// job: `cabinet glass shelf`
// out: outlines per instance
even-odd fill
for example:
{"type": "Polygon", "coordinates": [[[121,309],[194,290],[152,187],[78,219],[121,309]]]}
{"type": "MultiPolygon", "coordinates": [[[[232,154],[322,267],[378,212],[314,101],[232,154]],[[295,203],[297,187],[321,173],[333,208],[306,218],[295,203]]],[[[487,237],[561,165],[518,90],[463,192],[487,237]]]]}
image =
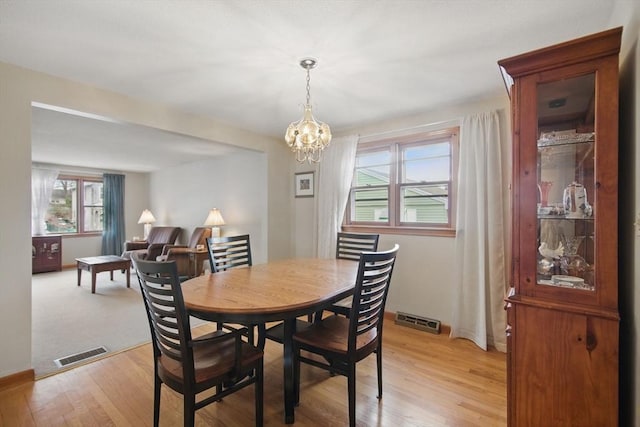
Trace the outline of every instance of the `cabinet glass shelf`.
{"type": "Polygon", "coordinates": [[[595,291],[594,221],[592,199],[594,195],[595,143],[594,121],[589,106],[595,95],[595,77],[593,72],[573,78],[538,84],[538,104],[537,172],[538,200],[536,215],[538,233],[537,280],[538,285],[595,291]],[[570,93],[565,102],[574,102],[574,114],[554,106],[561,103],[557,93],[570,93]]]}

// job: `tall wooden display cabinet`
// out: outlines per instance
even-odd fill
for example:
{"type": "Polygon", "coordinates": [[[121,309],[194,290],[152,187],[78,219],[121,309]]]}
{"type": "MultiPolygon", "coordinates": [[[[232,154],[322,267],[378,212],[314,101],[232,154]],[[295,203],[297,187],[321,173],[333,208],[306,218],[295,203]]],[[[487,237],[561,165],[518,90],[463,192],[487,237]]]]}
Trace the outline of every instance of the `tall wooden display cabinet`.
{"type": "Polygon", "coordinates": [[[618,422],[618,238],[618,60],[622,27],[498,61],[511,99],[513,136],[513,242],[512,289],[507,300],[508,425],[513,427],[540,426],[616,426],[618,422]]]}

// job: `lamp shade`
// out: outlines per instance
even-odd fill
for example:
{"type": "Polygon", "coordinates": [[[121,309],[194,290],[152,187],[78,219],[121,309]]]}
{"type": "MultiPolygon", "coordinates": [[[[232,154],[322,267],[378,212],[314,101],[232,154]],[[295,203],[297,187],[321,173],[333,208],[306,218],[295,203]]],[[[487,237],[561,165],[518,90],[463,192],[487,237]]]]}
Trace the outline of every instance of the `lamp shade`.
{"type": "Polygon", "coordinates": [[[209,211],[209,213],[204,224],[206,226],[216,226],[225,225],[225,222],[218,208],[214,208],[209,211]]]}
{"type": "Polygon", "coordinates": [[[156,220],[152,213],[148,209],[144,209],[138,221],[138,224],[147,224],[154,223],[156,220]]]}

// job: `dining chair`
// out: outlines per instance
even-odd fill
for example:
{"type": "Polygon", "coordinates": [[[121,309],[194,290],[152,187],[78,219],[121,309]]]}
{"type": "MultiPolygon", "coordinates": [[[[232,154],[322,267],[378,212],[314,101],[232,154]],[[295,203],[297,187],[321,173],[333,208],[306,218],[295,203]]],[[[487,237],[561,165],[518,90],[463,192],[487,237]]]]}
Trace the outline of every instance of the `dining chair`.
{"type": "MultiPolygon", "coordinates": [[[[214,274],[228,269],[252,266],[252,259],[250,239],[250,234],[212,238],[207,239],[207,246],[209,257],[211,270],[214,274]]],[[[255,338],[255,330],[257,327],[257,344],[260,348],[264,348],[265,340],[268,339],[282,344],[284,341],[284,324],[281,322],[266,329],[266,324],[250,325],[246,325],[249,331],[248,338],[250,342],[254,342],[255,338]]],[[[301,330],[307,327],[311,320],[311,316],[308,323],[300,319],[296,319],[296,326],[297,330],[301,330]]],[[[218,324],[218,329],[231,329],[235,327],[228,324],[218,324]]]]}
{"type": "Polygon", "coordinates": [[[303,362],[347,377],[348,385],[349,425],[354,427],[356,419],[355,405],[356,401],[356,364],[371,354],[376,353],[377,365],[378,399],[382,398],[382,339],[384,312],[388,291],[399,245],[396,244],[392,250],[377,252],[363,252],[360,257],[353,301],[348,318],[335,314],[316,322],[309,328],[295,333],[293,337],[293,349],[295,400],[297,406],[300,400],[300,363],[303,362]],[[302,350],[322,356],[326,361],[317,360],[300,354],[302,350]]]}
{"type": "MultiPolygon", "coordinates": [[[[379,234],[352,233],[342,232],[338,232],[336,243],[336,258],[351,260],[359,262],[361,253],[366,251],[373,252],[377,251],[379,238],[379,234]]],[[[352,303],[352,297],[350,296],[337,302],[325,309],[327,311],[348,316],[352,303]]],[[[322,312],[315,314],[315,319],[319,321],[322,317],[322,312]]]]}
{"type": "Polygon", "coordinates": [[[250,234],[242,235],[208,238],[207,243],[211,272],[215,273],[226,270],[231,268],[246,267],[252,266],[252,258],[250,240],[250,234]]]}
{"type": "MultiPolygon", "coordinates": [[[[252,267],[252,258],[250,238],[249,234],[207,238],[206,241],[211,270],[212,273],[217,273],[235,268],[248,267],[252,267]]],[[[265,329],[265,324],[258,325],[241,325],[246,329],[249,342],[253,343],[255,339],[255,329],[258,328],[258,346],[264,349],[265,329]]],[[[234,330],[238,328],[229,324],[217,323],[218,330],[234,330]]]]}
{"type": "Polygon", "coordinates": [[[207,405],[217,401],[251,384],[255,384],[255,426],[263,426],[263,351],[243,341],[240,330],[231,332],[217,331],[197,337],[192,337],[189,316],[185,308],[175,260],[162,262],[143,260],[135,253],[132,258],[137,274],[149,323],[152,339],[154,363],[154,427],[159,425],[161,388],[162,384],[183,395],[184,419],[184,426],[194,426],[195,411],[207,405]],[[207,397],[196,399],[197,395],[207,390],[207,397]]]}

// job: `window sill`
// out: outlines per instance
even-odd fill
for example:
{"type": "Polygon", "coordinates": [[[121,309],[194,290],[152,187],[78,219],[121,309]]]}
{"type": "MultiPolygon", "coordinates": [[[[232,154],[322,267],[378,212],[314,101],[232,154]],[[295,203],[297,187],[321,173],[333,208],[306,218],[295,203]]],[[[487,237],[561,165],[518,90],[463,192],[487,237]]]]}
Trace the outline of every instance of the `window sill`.
{"type": "Polygon", "coordinates": [[[456,230],[447,228],[429,228],[407,227],[377,226],[369,225],[343,225],[341,230],[349,232],[374,233],[385,234],[408,235],[442,237],[456,237],[456,230]]]}
{"type": "Polygon", "coordinates": [[[63,239],[70,238],[77,238],[94,237],[98,237],[102,236],[102,232],[94,232],[90,233],[55,233],[42,235],[44,236],[57,235],[62,236],[63,239]]]}

